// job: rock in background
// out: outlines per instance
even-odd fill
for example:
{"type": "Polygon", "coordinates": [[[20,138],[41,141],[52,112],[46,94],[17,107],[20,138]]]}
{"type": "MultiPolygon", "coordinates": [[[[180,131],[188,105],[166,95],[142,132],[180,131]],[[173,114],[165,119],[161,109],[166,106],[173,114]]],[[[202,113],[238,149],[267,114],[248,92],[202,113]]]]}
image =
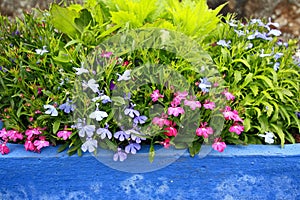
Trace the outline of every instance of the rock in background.
{"type": "MultiPolygon", "coordinates": [[[[238,14],[238,17],[243,18],[243,17],[248,18],[252,17],[257,18],[267,17],[272,17],[272,20],[280,24],[280,28],[287,38],[296,38],[300,39],[300,0],[208,0],[208,4],[212,9],[219,5],[228,1],[228,5],[222,10],[222,14],[225,14],[229,12],[234,12],[238,14]]],[[[30,11],[31,8],[35,8],[46,9],[53,0],[0,0],[0,12],[2,15],[13,16],[21,16],[22,12],[30,11]]],[[[82,2],[84,0],[74,0],[70,1],[56,0],[56,2],[65,2],[69,3],[73,2],[78,3],[82,2]]]]}

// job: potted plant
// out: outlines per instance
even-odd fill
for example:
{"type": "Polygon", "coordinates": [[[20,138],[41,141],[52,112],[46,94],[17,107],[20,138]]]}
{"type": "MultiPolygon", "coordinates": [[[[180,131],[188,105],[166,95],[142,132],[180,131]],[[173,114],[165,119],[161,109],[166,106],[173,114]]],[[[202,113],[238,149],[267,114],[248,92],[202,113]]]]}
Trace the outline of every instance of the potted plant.
{"type": "MultiPolygon", "coordinates": [[[[212,188],[217,192],[206,194],[210,198],[222,197],[222,189],[236,181],[249,185],[262,180],[279,181],[270,176],[273,172],[268,167],[272,161],[275,172],[283,169],[281,159],[273,156],[281,152],[280,156],[291,155],[284,160],[292,165],[299,156],[297,146],[286,146],[284,150],[272,145],[243,147],[239,146],[226,148],[227,144],[277,144],[294,143],[300,127],[299,116],[299,57],[296,53],[296,41],[286,43],[280,40],[280,32],[276,23],[255,19],[242,23],[230,15],[224,18],[217,16],[222,6],[214,10],[208,9],[205,1],[185,1],[181,3],[175,0],[157,1],[87,0],[83,5],[75,4],[63,7],[53,3],[49,11],[38,11],[24,15],[24,19],[17,19],[12,25],[6,17],[1,17],[1,72],[1,120],[4,124],[0,134],[2,141],[1,150],[4,169],[11,168],[13,162],[20,169],[26,163],[35,162],[34,171],[40,169],[45,162],[50,162],[48,169],[55,168],[56,174],[45,171],[45,177],[52,176],[53,184],[46,189],[53,193],[59,186],[58,177],[65,172],[61,168],[70,170],[64,179],[68,184],[56,198],[93,198],[86,188],[74,193],[80,186],[89,187],[92,194],[104,198],[112,195],[114,186],[121,187],[128,197],[139,199],[152,193],[154,198],[168,197],[173,190],[184,198],[195,196],[188,181],[212,188]],[[227,168],[229,163],[246,163],[235,177],[231,172],[232,168],[227,168]],[[170,168],[184,171],[183,176],[163,176],[170,168]],[[85,180],[78,177],[79,185],[72,184],[72,179],[81,167],[92,170],[80,170],[85,180]],[[260,171],[252,171],[244,168],[250,164],[268,173],[258,177],[260,171]],[[225,174],[221,182],[214,182],[214,173],[221,175],[221,168],[225,174]],[[197,182],[196,172],[213,178],[197,182]],[[150,189],[143,193],[137,183],[150,185],[150,189]],[[108,180],[109,186],[105,187],[105,183],[114,171],[117,181],[108,180]],[[24,155],[18,157],[21,144],[25,146],[24,155]],[[123,175],[124,171],[133,173],[152,172],[147,174],[123,175]],[[174,189],[183,183],[186,187],[181,190],[174,189]],[[267,162],[265,166],[260,165],[260,157],[267,162]],[[151,185],[160,180],[158,189],[151,185]],[[251,155],[249,160],[243,157],[247,152],[251,155]],[[190,154],[194,159],[187,157],[186,148],[190,154]],[[219,171],[210,168],[221,166],[219,171]],[[151,175],[155,171],[160,178],[151,175]],[[189,191],[187,197],[181,191],[189,191]],[[65,157],[77,153],[79,156],[65,157]],[[182,182],[185,175],[189,180],[182,182]],[[88,151],[93,154],[81,154],[88,151]],[[106,194],[100,193],[105,188],[106,194]],[[212,152],[213,149],[223,153],[212,152]]],[[[34,190],[46,190],[45,180],[31,181],[25,175],[29,167],[17,173],[10,173],[10,182],[36,184],[30,192],[23,193],[26,198],[38,198],[33,195],[48,195],[34,190]]],[[[290,175],[283,173],[279,179],[289,177],[289,189],[296,191],[297,175],[293,170],[290,175]]],[[[226,198],[245,198],[257,188],[253,186],[241,195],[228,193],[226,198]]],[[[9,198],[14,194],[12,190],[5,188],[3,198],[9,198]]],[[[298,192],[286,197],[297,198],[298,192]]],[[[278,188],[275,197],[282,198],[278,188]]],[[[253,199],[262,197],[258,194],[253,199]]],[[[268,194],[271,199],[274,194],[268,194]]]]}

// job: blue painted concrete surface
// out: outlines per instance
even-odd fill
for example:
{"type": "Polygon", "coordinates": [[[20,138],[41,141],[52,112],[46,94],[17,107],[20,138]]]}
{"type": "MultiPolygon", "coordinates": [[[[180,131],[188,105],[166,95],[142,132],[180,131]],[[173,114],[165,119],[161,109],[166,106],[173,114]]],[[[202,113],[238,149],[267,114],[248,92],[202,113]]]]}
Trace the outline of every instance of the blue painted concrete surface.
{"type": "MultiPolygon", "coordinates": [[[[212,152],[202,158],[197,157],[191,158],[186,151],[179,157],[175,150],[169,150],[167,157],[177,156],[176,161],[158,170],[145,173],[132,173],[116,170],[101,162],[88,152],[81,157],[75,156],[68,157],[65,153],[57,153],[57,148],[53,147],[45,148],[40,154],[25,151],[22,145],[9,144],[11,154],[0,156],[0,200],[21,199],[49,199],[53,200],[64,199],[80,200],[85,199],[108,199],[112,200],[117,199],[143,200],[158,199],[184,200],[188,199],[249,200],[279,199],[294,200],[300,199],[300,144],[292,145],[286,145],[284,150],[277,146],[252,145],[248,146],[228,146],[224,153],[212,152]]],[[[130,161],[118,164],[128,169],[135,167],[131,164],[136,163],[136,169],[147,165],[143,159],[147,158],[147,151],[134,155],[135,162],[130,161]]],[[[111,154],[104,151],[103,157],[112,160],[111,154]]],[[[162,162],[164,158],[160,155],[157,161],[162,162]]]]}

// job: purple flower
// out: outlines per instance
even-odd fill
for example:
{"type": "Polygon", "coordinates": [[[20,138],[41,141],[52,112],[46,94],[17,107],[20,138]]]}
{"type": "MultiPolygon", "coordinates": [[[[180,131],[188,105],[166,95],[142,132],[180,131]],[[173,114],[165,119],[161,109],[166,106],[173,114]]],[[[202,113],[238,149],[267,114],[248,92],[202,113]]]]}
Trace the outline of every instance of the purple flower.
{"type": "Polygon", "coordinates": [[[68,99],[67,98],[67,102],[59,106],[59,109],[63,110],[65,113],[71,113],[69,112],[74,111],[75,107],[73,104],[70,104],[72,101],[68,99]]]}
{"type": "Polygon", "coordinates": [[[230,48],[230,45],[231,41],[230,40],[227,42],[224,40],[220,40],[215,44],[225,47],[230,48]]]}
{"type": "Polygon", "coordinates": [[[124,110],[125,115],[129,115],[132,119],[133,118],[136,116],[140,116],[140,115],[139,111],[133,109],[135,105],[134,104],[130,104],[132,105],[124,110]]]}
{"type": "Polygon", "coordinates": [[[148,118],[145,116],[136,116],[133,120],[135,124],[141,123],[139,124],[144,124],[145,122],[148,118]]]}
{"type": "Polygon", "coordinates": [[[111,79],[110,84],[110,90],[114,90],[116,86],[113,79],[112,81],[111,79]]]}
{"type": "Polygon", "coordinates": [[[207,78],[202,78],[204,79],[200,78],[200,82],[201,81],[199,85],[198,86],[202,91],[203,92],[209,92],[210,89],[208,88],[211,88],[212,84],[211,86],[211,82],[208,81],[207,78]]]}
{"type": "Polygon", "coordinates": [[[257,31],[253,34],[248,36],[248,39],[251,40],[257,38],[258,38],[271,41],[272,39],[272,37],[267,37],[267,34],[265,33],[261,33],[257,31]]]}
{"type": "Polygon", "coordinates": [[[283,56],[283,53],[277,52],[276,54],[275,52],[274,59],[277,60],[283,56]]]}
{"type": "Polygon", "coordinates": [[[300,112],[296,112],[296,114],[298,118],[299,120],[300,118],[300,112]]]}
{"type": "Polygon", "coordinates": [[[99,137],[102,139],[106,138],[111,139],[112,138],[112,134],[109,130],[108,128],[101,128],[97,129],[96,133],[101,136],[99,137]]]}
{"type": "Polygon", "coordinates": [[[118,132],[114,133],[114,136],[115,138],[121,140],[119,141],[124,141],[124,140],[129,138],[130,135],[125,132],[126,131],[120,130],[122,131],[116,131],[118,132]]]}
{"type": "Polygon", "coordinates": [[[116,153],[114,154],[113,159],[115,161],[119,160],[118,159],[122,162],[123,161],[127,158],[127,154],[123,152],[121,148],[118,148],[116,153]]]}
{"type": "Polygon", "coordinates": [[[98,141],[92,138],[87,138],[85,142],[82,144],[81,149],[84,153],[85,152],[88,150],[90,152],[94,152],[96,149],[98,145],[97,142],[98,141]]]}
{"type": "Polygon", "coordinates": [[[234,32],[237,32],[235,33],[239,36],[237,37],[243,36],[247,35],[246,34],[244,31],[240,30],[234,30],[234,32]]]}
{"type": "Polygon", "coordinates": [[[84,137],[86,134],[88,137],[92,137],[94,133],[95,129],[95,125],[86,125],[85,119],[81,120],[82,119],[78,119],[78,123],[74,126],[73,127],[77,128],[79,131],[79,135],[80,137],[84,137]]]}
{"type": "Polygon", "coordinates": [[[136,151],[141,149],[141,148],[140,144],[136,143],[131,143],[125,147],[125,151],[127,154],[130,153],[132,154],[136,154],[136,151]]]}

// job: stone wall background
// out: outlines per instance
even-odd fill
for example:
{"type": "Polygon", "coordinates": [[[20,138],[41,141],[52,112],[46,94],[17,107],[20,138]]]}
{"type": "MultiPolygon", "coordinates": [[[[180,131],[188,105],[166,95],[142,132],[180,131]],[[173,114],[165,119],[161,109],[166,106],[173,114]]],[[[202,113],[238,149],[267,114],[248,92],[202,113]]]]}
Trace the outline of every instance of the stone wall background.
{"type": "MultiPolygon", "coordinates": [[[[300,0],[208,0],[208,5],[213,8],[219,5],[228,1],[228,4],[222,11],[223,14],[230,12],[234,12],[238,14],[238,17],[242,18],[244,17],[248,18],[252,17],[256,18],[267,17],[271,17],[274,21],[279,23],[281,31],[284,31],[285,37],[292,38],[296,38],[300,39],[300,0]]],[[[2,15],[13,16],[21,16],[22,12],[30,11],[32,7],[35,8],[46,9],[51,2],[78,3],[82,2],[84,0],[0,0],[0,12],[2,15]]]]}

